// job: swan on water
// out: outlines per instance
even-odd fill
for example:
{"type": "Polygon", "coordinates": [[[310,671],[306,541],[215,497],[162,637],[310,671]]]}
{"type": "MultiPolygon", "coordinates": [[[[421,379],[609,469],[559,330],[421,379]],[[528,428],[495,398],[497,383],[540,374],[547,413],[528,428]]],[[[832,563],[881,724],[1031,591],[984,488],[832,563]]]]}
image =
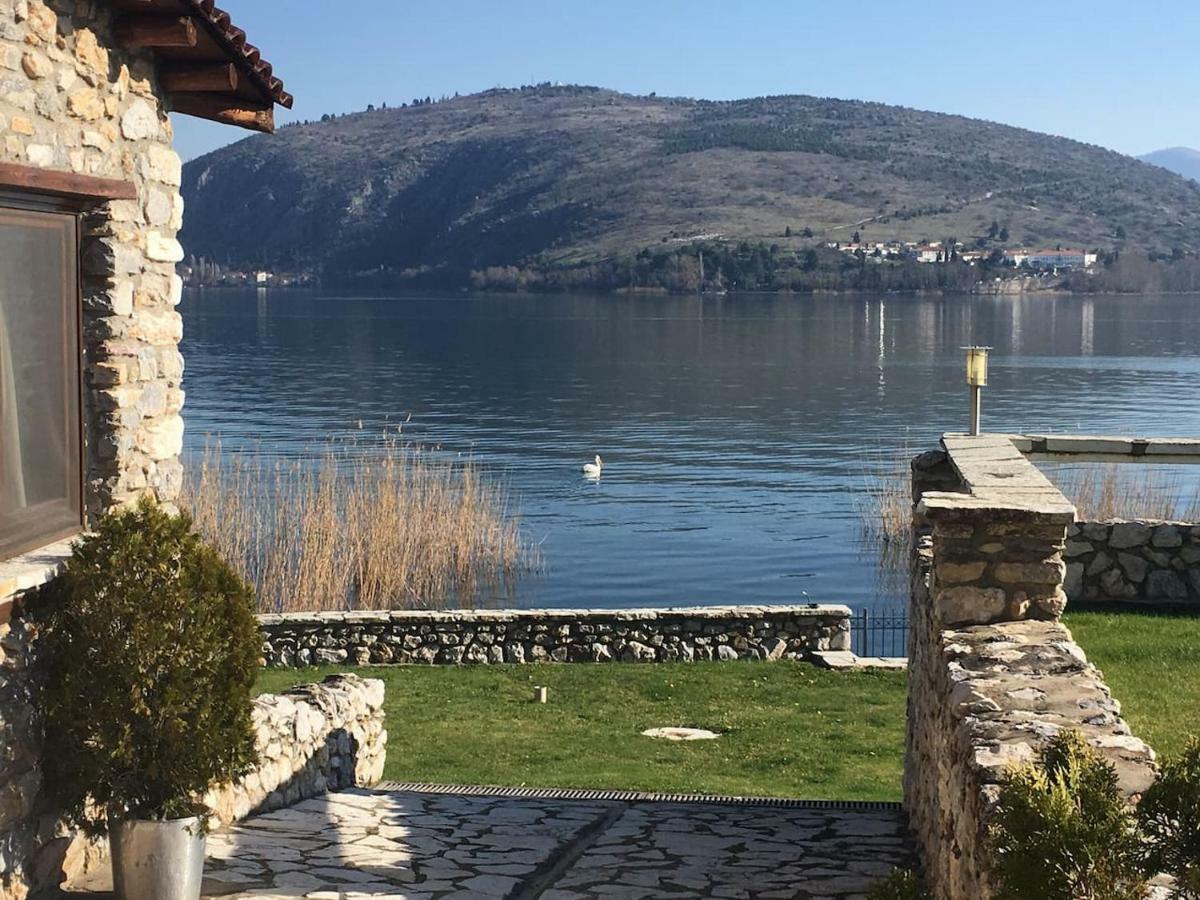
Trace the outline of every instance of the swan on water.
{"type": "Polygon", "coordinates": [[[584,464],[582,468],[582,472],[586,477],[596,478],[600,477],[603,465],[603,460],[599,455],[595,455],[594,462],[584,464]]]}

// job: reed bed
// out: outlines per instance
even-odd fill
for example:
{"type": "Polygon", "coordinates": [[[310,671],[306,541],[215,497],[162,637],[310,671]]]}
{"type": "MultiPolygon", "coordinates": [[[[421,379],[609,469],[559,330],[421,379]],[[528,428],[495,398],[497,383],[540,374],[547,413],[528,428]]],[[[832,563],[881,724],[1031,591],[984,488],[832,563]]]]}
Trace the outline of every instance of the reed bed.
{"type": "Polygon", "coordinates": [[[522,537],[519,516],[510,509],[506,487],[485,477],[474,462],[448,461],[420,447],[385,439],[381,444],[329,443],[316,458],[276,462],[257,455],[222,453],[220,445],[210,445],[187,470],[183,499],[199,530],[256,589],[261,612],[371,610],[467,605],[510,594],[519,576],[540,566],[538,550],[522,537]]]}
{"type": "Polygon", "coordinates": [[[1078,518],[1082,521],[1105,521],[1115,519],[1141,519],[1195,522],[1200,520],[1200,484],[1188,485],[1179,471],[1147,464],[1118,464],[1047,467],[1048,476],[1077,508],[1078,518]]]}
{"type": "Polygon", "coordinates": [[[870,462],[870,469],[863,477],[863,488],[857,500],[861,542],[876,555],[877,571],[877,589],[886,594],[903,594],[907,592],[907,575],[912,537],[912,517],[910,453],[906,448],[889,452],[879,451],[870,462]]]}
{"type": "MultiPolygon", "coordinates": [[[[1118,519],[1134,519],[1200,522],[1200,480],[1185,481],[1178,469],[1146,464],[1051,464],[1044,466],[1047,475],[1076,507],[1079,520],[1096,522],[1118,519]]],[[[908,451],[879,452],[871,461],[857,504],[860,523],[860,537],[865,547],[876,556],[879,573],[877,579],[880,588],[892,592],[905,591],[912,530],[911,480],[908,451]]]]}

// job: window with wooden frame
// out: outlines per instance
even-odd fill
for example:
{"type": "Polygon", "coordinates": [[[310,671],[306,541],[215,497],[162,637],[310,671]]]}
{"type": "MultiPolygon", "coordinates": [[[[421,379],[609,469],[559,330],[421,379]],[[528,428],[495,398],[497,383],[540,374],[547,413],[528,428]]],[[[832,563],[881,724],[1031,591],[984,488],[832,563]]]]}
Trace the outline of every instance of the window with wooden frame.
{"type": "Polygon", "coordinates": [[[81,367],[80,222],[83,211],[112,200],[136,199],[136,186],[126,182],[0,163],[0,561],[36,549],[80,531],[84,523],[84,464],[81,367]]]}
{"type": "Polygon", "coordinates": [[[80,530],[83,522],[83,482],[80,401],[80,368],[79,211],[53,199],[0,192],[0,560],[42,546],[80,530]]]}

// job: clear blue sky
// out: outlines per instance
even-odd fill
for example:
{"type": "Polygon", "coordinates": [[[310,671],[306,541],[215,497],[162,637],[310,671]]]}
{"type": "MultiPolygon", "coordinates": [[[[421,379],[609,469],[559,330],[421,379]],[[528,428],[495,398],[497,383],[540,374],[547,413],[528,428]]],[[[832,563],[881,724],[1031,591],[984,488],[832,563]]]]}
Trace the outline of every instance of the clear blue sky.
{"type": "MultiPolygon", "coordinates": [[[[487,0],[290,0],[222,0],[221,4],[273,64],[297,100],[294,111],[276,110],[280,122],[425,97],[542,81],[593,84],[630,92],[722,99],[788,93],[864,99],[974,116],[1071,137],[1135,155],[1176,144],[1200,148],[1200,123],[1194,91],[1200,79],[1200,4],[1192,0],[1110,0],[940,4],[823,0],[639,0],[487,0]]],[[[244,136],[242,131],[176,116],[177,146],[186,160],[244,136]]]]}

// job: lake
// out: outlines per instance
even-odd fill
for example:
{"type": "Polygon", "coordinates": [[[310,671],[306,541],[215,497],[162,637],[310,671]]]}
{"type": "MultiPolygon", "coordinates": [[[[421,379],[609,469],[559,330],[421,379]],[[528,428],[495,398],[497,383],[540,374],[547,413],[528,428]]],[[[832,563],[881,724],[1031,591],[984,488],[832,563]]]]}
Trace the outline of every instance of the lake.
{"type": "Polygon", "coordinates": [[[315,454],[328,436],[378,435],[404,421],[404,437],[455,456],[470,456],[511,487],[528,537],[540,544],[545,566],[519,583],[518,605],[622,607],[733,603],[841,602],[868,607],[902,602],[897,588],[879,577],[873,549],[863,545],[859,512],[867,480],[895,467],[894,458],[932,447],[942,431],[966,429],[969,408],[960,346],[978,342],[994,346],[983,424],[989,430],[1187,435],[1200,433],[1199,296],[1100,298],[1071,297],[515,296],[351,297],[305,290],[188,290],[183,301],[187,448],[192,456],[218,435],[226,452],[241,448],[290,459],[315,454]],[[599,452],[606,462],[600,482],[584,480],[579,467],[599,452]]]}

